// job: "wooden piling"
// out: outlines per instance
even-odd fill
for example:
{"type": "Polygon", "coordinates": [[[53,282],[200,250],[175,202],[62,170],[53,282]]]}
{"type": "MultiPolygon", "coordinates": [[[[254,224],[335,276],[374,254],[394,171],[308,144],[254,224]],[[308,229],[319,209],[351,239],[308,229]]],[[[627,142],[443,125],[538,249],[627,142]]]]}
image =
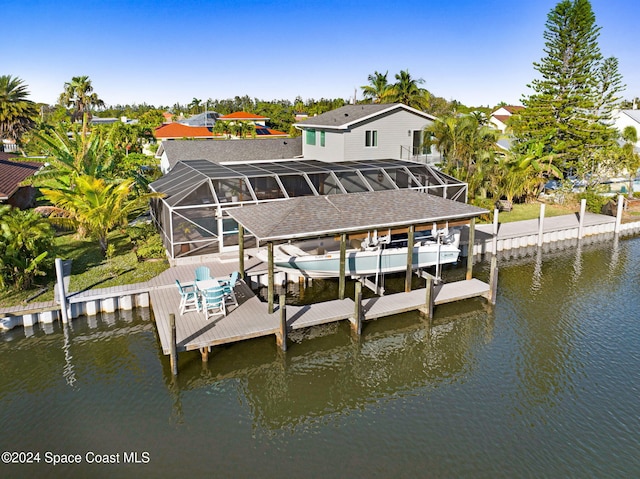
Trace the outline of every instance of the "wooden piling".
{"type": "Polygon", "coordinates": [[[209,347],[202,347],[204,348],[200,348],[200,350],[203,364],[208,362],[208,359],[209,347]]]}
{"type": "Polygon", "coordinates": [[[497,293],[498,276],[497,257],[495,253],[491,260],[491,266],[489,282],[489,290],[487,299],[490,303],[495,305],[497,293]]]}
{"type": "Polygon", "coordinates": [[[467,263],[466,280],[471,280],[473,276],[474,249],[475,239],[475,217],[470,220],[469,228],[468,251],[467,263]]]}
{"type": "Polygon", "coordinates": [[[287,326],[286,303],[286,295],[281,294],[279,298],[280,327],[279,331],[276,335],[276,342],[283,352],[287,350],[287,326]]]}
{"type": "Polygon", "coordinates": [[[240,223],[238,226],[238,231],[239,253],[239,274],[244,281],[245,277],[245,273],[244,250],[244,228],[240,223]]]}
{"type": "Polygon", "coordinates": [[[352,332],[359,336],[361,334],[362,318],[362,284],[359,280],[355,284],[354,304],[355,303],[354,309],[354,313],[353,318],[350,318],[352,332]]]}
{"type": "Polygon", "coordinates": [[[420,313],[425,316],[430,320],[431,320],[433,316],[434,298],[434,278],[429,274],[426,278],[426,290],[425,305],[418,309],[420,313]]]}
{"type": "Polygon", "coordinates": [[[268,313],[271,314],[274,312],[274,298],[273,300],[274,292],[274,261],[273,246],[273,242],[267,242],[268,260],[268,313]]]}
{"type": "Polygon", "coordinates": [[[339,284],[339,299],[343,300],[345,296],[346,278],[346,241],[346,233],[341,234],[340,247],[339,284]]]}
{"type": "Polygon", "coordinates": [[[171,333],[170,352],[170,365],[171,371],[173,376],[177,376],[178,372],[178,366],[177,343],[177,336],[175,320],[175,314],[171,313],[169,316],[169,321],[171,333]]]}
{"type": "Polygon", "coordinates": [[[545,207],[546,207],[545,203],[541,203],[540,208],[539,220],[539,224],[538,239],[537,246],[542,246],[544,238],[544,229],[545,207]]]}
{"type": "Polygon", "coordinates": [[[413,266],[413,249],[414,239],[415,225],[410,225],[408,230],[407,245],[407,266],[405,280],[405,292],[411,292],[411,285],[413,266]]]}

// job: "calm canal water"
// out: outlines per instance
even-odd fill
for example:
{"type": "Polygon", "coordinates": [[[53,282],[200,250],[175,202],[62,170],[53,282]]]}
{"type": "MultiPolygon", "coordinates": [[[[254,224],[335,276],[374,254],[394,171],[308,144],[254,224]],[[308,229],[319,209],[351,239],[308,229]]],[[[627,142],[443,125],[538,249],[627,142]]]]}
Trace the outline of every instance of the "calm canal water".
{"type": "MultiPolygon", "coordinates": [[[[147,312],[75,320],[67,334],[56,324],[47,332],[37,326],[28,336],[22,329],[0,334],[0,450],[39,452],[39,465],[0,465],[0,477],[206,477],[385,478],[639,477],[640,469],[640,238],[579,247],[501,262],[498,301],[492,309],[482,299],[438,307],[432,328],[415,313],[365,323],[360,341],[351,338],[346,322],[298,333],[286,354],[279,354],[273,338],[249,341],[214,350],[204,368],[198,353],[181,355],[179,379],[173,381],[147,312]],[[46,464],[54,455],[80,454],[80,464],[46,464]],[[96,459],[119,460],[120,464],[92,464],[96,459]]],[[[477,274],[487,274],[484,263],[477,274]]]]}

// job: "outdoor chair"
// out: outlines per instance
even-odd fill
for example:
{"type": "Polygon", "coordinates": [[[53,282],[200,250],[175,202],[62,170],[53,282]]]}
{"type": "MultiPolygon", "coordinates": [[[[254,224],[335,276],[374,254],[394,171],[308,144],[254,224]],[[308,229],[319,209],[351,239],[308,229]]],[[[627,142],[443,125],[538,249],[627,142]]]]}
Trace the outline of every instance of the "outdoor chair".
{"type": "Polygon", "coordinates": [[[208,320],[211,315],[215,316],[219,315],[226,316],[225,299],[224,291],[223,287],[217,287],[202,291],[203,306],[206,320],[208,320]]]}
{"type": "Polygon", "coordinates": [[[223,288],[225,295],[227,304],[234,305],[238,306],[237,297],[236,299],[234,288],[237,282],[239,274],[237,271],[234,271],[229,278],[223,279],[219,281],[223,288]]]}
{"type": "Polygon", "coordinates": [[[176,278],[176,284],[180,294],[181,298],[179,308],[181,316],[186,312],[195,311],[200,311],[200,303],[199,299],[198,292],[194,285],[182,285],[176,278]]]}
{"type": "Polygon", "coordinates": [[[206,280],[211,279],[210,271],[208,267],[202,266],[199,267],[195,269],[195,280],[198,281],[202,281],[206,280]]]}

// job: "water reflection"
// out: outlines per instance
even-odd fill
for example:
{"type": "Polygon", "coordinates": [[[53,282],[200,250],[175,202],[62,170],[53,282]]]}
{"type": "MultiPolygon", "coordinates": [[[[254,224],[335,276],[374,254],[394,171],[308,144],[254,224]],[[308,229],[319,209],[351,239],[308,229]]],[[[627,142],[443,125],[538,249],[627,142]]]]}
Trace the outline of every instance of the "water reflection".
{"type": "Polygon", "coordinates": [[[233,345],[234,353],[213,355],[207,368],[201,369],[195,364],[182,365],[177,381],[181,390],[219,387],[222,381],[237,380],[242,392],[242,400],[246,401],[252,412],[256,427],[269,429],[292,428],[328,415],[347,414],[385,398],[421,394],[426,390],[437,388],[441,383],[462,380],[474,366],[478,348],[492,337],[492,316],[481,305],[480,301],[472,301],[459,308],[448,308],[444,315],[436,315],[431,326],[416,314],[405,314],[393,318],[365,323],[362,338],[353,337],[345,323],[317,327],[306,330],[304,340],[290,345],[286,354],[271,354],[271,361],[256,361],[265,355],[256,354],[259,347],[254,343],[233,345]],[[239,363],[234,360],[239,357],[244,359],[239,363]]]}

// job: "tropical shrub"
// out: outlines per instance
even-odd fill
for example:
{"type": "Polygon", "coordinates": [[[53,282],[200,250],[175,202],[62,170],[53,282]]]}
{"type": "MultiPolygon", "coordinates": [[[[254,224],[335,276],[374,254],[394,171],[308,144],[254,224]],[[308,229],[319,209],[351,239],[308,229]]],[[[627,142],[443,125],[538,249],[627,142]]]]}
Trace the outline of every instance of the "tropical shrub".
{"type": "Polygon", "coordinates": [[[604,206],[611,198],[603,196],[591,191],[589,191],[579,194],[579,199],[586,199],[586,207],[587,211],[599,214],[601,213],[604,206]]]}
{"type": "Polygon", "coordinates": [[[4,205],[0,210],[0,286],[4,288],[25,289],[30,287],[37,276],[44,276],[53,268],[54,255],[49,253],[53,250],[55,232],[48,221],[33,211],[24,211],[4,205]]]}

